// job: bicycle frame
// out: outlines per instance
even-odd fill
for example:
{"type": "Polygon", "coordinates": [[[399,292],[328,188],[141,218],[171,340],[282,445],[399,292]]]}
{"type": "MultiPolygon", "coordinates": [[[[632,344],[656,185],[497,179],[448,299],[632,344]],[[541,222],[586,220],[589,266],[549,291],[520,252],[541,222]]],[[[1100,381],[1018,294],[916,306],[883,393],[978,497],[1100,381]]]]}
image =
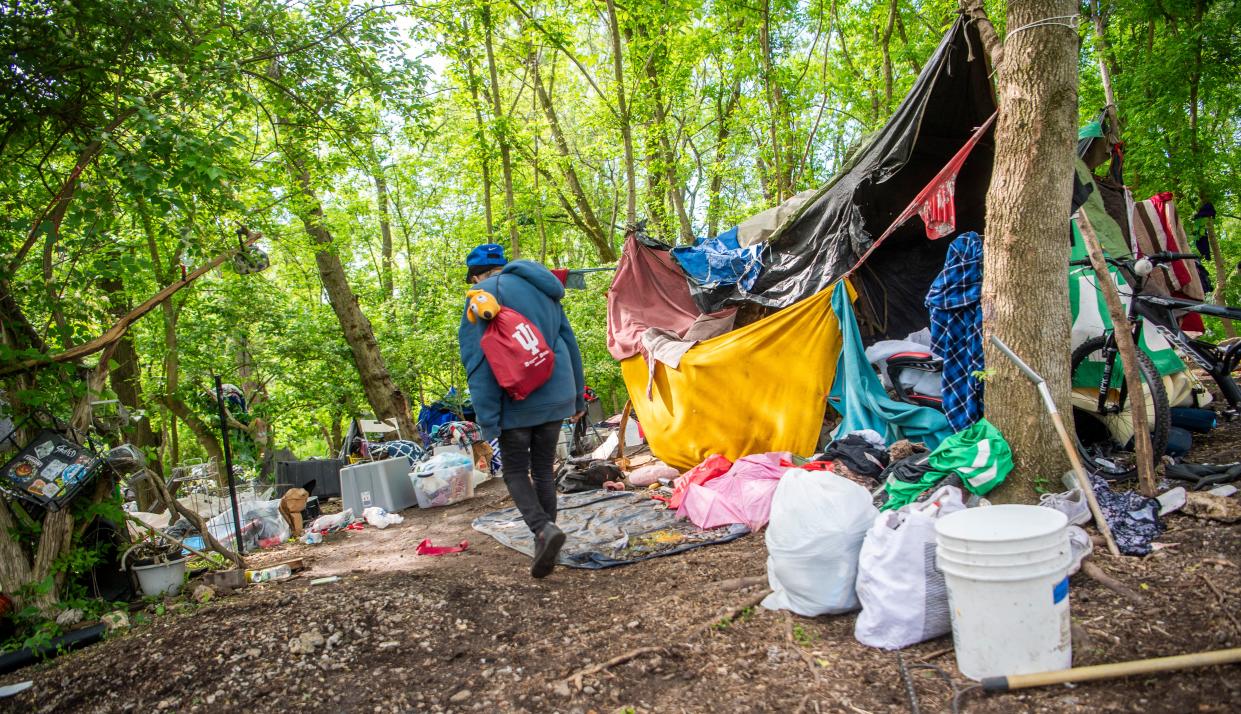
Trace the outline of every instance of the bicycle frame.
{"type": "Polygon", "coordinates": [[[1241,406],[1241,388],[1231,376],[1241,358],[1241,342],[1235,343],[1224,349],[1207,342],[1189,337],[1180,327],[1176,311],[1192,312],[1241,321],[1241,310],[1171,297],[1138,294],[1130,303],[1130,318],[1137,326],[1146,320],[1183,354],[1208,373],[1215,382],[1228,405],[1229,417],[1236,417],[1241,406]]]}

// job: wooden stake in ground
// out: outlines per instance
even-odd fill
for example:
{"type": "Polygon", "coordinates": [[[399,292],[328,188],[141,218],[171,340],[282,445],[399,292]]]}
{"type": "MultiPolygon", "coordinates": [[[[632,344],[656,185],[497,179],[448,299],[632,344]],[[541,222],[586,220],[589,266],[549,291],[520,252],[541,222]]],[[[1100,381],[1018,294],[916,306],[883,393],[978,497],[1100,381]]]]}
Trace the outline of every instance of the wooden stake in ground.
{"type": "MultiPolygon", "coordinates": [[[[1079,227],[1089,253],[1089,257],[1100,289],[1103,293],[1108,312],[1113,325],[1113,334],[1120,352],[1124,378],[1129,387],[1133,423],[1140,492],[1147,497],[1154,497],[1158,488],[1154,471],[1155,455],[1151,444],[1149,426],[1146,419],[1146,396],[1143,389],[1137,359],[1137,350],[1115,283],[1111,280],[1099,241],[1088,221],[1083,221],[1079,227]]],[[[1107,45],[1099,0],[1092,0],[1093,27],[1099,48],[1098,62],[1107,105],[1106,110],[1114,133],[1118,135],[1120,128],[1115,94],[1104,52],[1107,45]]]]}
{"type": "Polygon", "coordinates": [[[1123,375],[1127,386],[1134,431],[1135,451],[1138,472],[1139,490],[1143,495],[1153,498],[1157,491],[1157,481],[1154,468],[1155,461],[1146,410],[1147,400],[1139,370],[1136,344],[1116,286],[1107,267],[1099,241],[1088,221],[1082,221],[1079,226],[1096,278],[1096,282],[1104,297],[1108,313],[1113,325],[1112,333],[1120,353],[1123,375]]]}

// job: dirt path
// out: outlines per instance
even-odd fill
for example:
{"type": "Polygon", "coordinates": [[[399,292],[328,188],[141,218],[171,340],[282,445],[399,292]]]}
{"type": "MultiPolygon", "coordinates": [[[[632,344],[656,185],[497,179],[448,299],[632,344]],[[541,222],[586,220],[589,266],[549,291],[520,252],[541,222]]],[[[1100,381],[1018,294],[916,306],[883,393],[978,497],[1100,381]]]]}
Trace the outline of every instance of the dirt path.
{"type": "MultiPolygon", "coordinates": [[[[265,584],[202,606],[182,607],[124,636],[2,678],[0,684],[33,679],[33,689],[0,703],[0,711],[75,712],[254,712],[286,708],[307,712],[400,711],[653,712],[910,712],[895,654],[862,647],[852,638],[853,616],[801,618],[746,606],[765,586],[736,589],[737,579],[764,575],[766,555],[761,535],[604,572],[560,569],[546,581],[530,579],[527,559],[468,529],[472,518],[507,504],[503,486],[493,481],[472,501],[445,509],[406,512],[401,526],[341,534],[321,546],[288,545],[260,556],[263,562],[304,556],[311,570],[292,581],[265,584]],[[426,536],[439,544],[471,541],[466,553],[436,557],[415,556],[412,548],[426,536]],[[637,650],[643,654],[573,684],[563,680],[575,672],[637,650]],[[292,654],[289,640],[314,631],[326,641],[309,654],[292,654]],[[340,574],[338,583],[311,587],[310,578],[340,574]]],[[[1178,544],[1145,559],[1094,557],[1100,567],[1142,595],[1139,608],[1080,574],[1071,581],[1075,664],[1091,664],[1241,645],[1241,633],[1224,611],[1241,612],[1241,530],[1175,515],[1162,542],[1178,544]],[[1225,598],[1222,608],[1206,580],[1225,598]]],[[[1224,712],[1241,710],[1241,669],[1217,667],[1175,674],[998,696],[969,691],[961,695],[962,712],[1053,711],[1224,712]]],[[[922,712],[948,711],[952,692],[936,672],[917,668],[912,675],[922,712]]],[[[906,664],[928,661],[961,685],[969,684],[955,670],[947,636],[902,651],[906,664]]]]}

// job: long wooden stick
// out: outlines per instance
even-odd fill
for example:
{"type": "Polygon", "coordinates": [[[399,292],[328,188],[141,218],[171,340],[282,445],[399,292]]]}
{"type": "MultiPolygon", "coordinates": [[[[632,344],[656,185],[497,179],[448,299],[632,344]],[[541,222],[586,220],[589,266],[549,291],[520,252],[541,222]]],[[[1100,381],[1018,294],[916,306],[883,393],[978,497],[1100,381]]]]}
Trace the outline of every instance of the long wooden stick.
{"type": "MultiPolygon", "coordinates": [[[[1113,335],[1120,353],[1123,376],[1128,386],[1135,440],[1135,456],[1137,463],[1139,490],[1143,495],[1152,498],[1156,496],[1158,483],[1155,472],[1155,460],[1160,456],[1153,453],[1146,411],[1146,396],[1143,389],[1138,362],[1137,349],[1116,285],[1111,278],[1098,238],[1088,221],[1080,221],[1078,227],[1087,248],[1091,265],[1096,275],[1099,289],[1103,294],[1107,310],[1113,325],[1113,335]]],[[[1098,64],[1108,106],[1106,111],[1111,124],[1111,134],[1119,135],[1120,128],[1116,100],[1109,69],[1104,56],[1107,45],[1102,15],[1098,0],[1092,0],[1093,25],[1099,48],[1098,64]]]]}
{"type": "MultiPolygon", "coordinates": [[[[31,371],[58,363],[70,361],[84,357],[99,351],[121,338],[132,324],[181,289],[237,254],[240,249],[235,249],[223,253],[187,275],[184,279],[173,282],[124,316],[99,337],[56,354],[9,364],[0,365],[0,375],[31,371]]],[[[248,247],[261,238],[263,234],[255,232],[244,242],[242,247],[248,247]]]]}
{"type": "Polygon", "coordinates": [[[1031,368],[1002,341],[993,334],[990,338],[993,345],[1016,365],[1021,372],[1035,384],[1071,464],[1079,487],[1085,494],[1091,512],[1097,526],[1104,538],[1110,553],[1115,556],[1121,555],[1108,524],[1101,510],[1075,445],[1072,441],[1061,418],[1050,391],[1042,377],[1031,368]]]}
{"type": "Polygon", "coordinates": [[[1031,674],[1003,676],[985,678],[980,682],[984,691],[1001,691],[1066,683],[1088,681],[1163,672],[1179,669],[1226,664],[1241,662],[1241,647],[1222,650],[1074,668],[1063,670],[1031,674]]]}

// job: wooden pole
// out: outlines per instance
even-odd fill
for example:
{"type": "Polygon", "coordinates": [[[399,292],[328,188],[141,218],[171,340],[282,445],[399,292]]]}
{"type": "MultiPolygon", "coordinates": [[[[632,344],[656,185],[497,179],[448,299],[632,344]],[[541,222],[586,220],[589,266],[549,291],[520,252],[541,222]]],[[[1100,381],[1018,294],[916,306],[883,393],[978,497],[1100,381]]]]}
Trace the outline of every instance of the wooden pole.
{"type": "Polygon", "coordinates": [[[1096,278],[1096,282],[1104,297],[1108,313],[1113,325],[1112,333],[1120,353],[1123,375],[1127,388],[1134,431],[1135,449],[1135,459],[1137,463],[1139,490],[1143,495],[1153,498],[1157,492],[1157,480],[1155,472],[1156,456],[1153,451],[1147,419],[1147,398],[1138,366],[1137,348],[1128,318],[1122,305],[1117,287],[1107,267],[1099,241],[1088,221],[1084,221],[1079,224],[1080,233],[1083,237],[1096,278]]]}
{"type": "Polygon", "coordinates": [[[1075,445],[1070,437],[1057,409],[1054,398],[1042,377],[1031,368],[1002,341],[994,334],[990,338],[993,345],[1014,363],[1023,374],[1034,383],[1043,401],[1064,449],[1071,463],[1079,487],[1085,494],[1090,511],[1100,532],[1104,538],[1110,553],[1114,556],[1121,556],[1108,523],[1102,512],[1075,445]]]}
{"type": "Polygon", "coordinates": [[[1241,662],[1241,647],[1223,650],[1074,668],[1063,670],[1031,674],[983,678],[981,685],[985,691],[1001,691],[1074,682],[1079,682],[1164,672],[1172,670],[1234,663],[1241,662]]]}
{"type": "MultiPolygon", "coordinates": [[[[1155,472],[1155,462],[1159,455],[1153,454],[1146,409],[1146,395],[1143,388],[1138,364],[1137,349],[1127,316],[1122,305],[1116,285],[1111,278],[1098,238],[1088,221],[1081,221],[1079,225],[1099,287],[1103,294],[1121,359],[1123,375],[1128,388],[1133,424],[1139,486],[1139,492],[1148,497],[1155,497],[1157,490],[1157,480],[1155,472]]],[[[1118,135],[1120,129],[1115,95],[1108,66],[1105,60],[1106,41],[1103,19],[1098,0],[1092,0],[1093,25],[1098,47],[1098,64],[1108,106],[1106,110],[1111,124],[1111,133],[1118,135]]]]}

